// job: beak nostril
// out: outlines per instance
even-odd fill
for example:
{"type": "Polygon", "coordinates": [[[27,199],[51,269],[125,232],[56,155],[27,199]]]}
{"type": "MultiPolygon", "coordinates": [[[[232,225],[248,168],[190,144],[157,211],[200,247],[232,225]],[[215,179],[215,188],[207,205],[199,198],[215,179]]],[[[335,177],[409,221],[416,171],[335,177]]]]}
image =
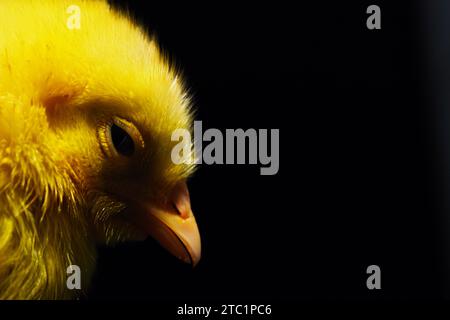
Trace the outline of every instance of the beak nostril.
{"type": "Polygon", "coordinates": [[[180,215],[181,215],[181,213],[178,209],[175,203],[173,202],[172,201],[172,206],[175,211],[180,215]]]}
{"type": "Polygon", "coordinates": [[[169,197],[170,204],[178,215],[183,219],[186,220],[192,216],[189,194],[186,183],[182,182],[176,185],[172,191],[169,197]]]}
{"type": "Polygon", "coordinates": [[[180,211],[176,204],[173,202],[172,201],[172,205],[175,211],[178,215],[180,215],[181,218],[186,219],[190,216],[189,215],[188,212],[182,211],[180,211]]]}

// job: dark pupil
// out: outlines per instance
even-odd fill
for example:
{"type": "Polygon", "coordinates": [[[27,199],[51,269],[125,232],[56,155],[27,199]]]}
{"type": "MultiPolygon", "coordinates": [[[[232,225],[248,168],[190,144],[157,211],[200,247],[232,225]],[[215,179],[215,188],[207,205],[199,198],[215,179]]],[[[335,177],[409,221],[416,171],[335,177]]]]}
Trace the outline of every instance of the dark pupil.
{"type": "Polygon", "coordinates": [[[117,152],[125,156],[131,156],[134,152],[134,144],[132,139],[125,130],[124,130],[115,124],[112,124],[111,129],[111,135],[112,141],[117,152]]]}

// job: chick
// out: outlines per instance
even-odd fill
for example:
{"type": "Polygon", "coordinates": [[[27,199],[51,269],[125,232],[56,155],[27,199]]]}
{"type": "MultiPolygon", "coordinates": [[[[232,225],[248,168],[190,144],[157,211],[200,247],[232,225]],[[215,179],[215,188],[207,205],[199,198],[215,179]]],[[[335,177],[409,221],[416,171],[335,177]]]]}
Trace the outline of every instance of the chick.
{"type": "Polygon", "coordinates": [[[154,39],[150,37],[126,15],[112,10],[105,1],[23,0],[1,0],[0,8],[0,299],[48,299],[71,298],[80,293],[66,287],[68,265],[80,266],[83,292],[87,289],[96,261],[96,245],[153,237],[179,258],[194,265],[199,261],[201,248],[199,232],[191,209],[186,180],[194,170],[193,164],[175,165],[171,160],[171,133],[178,128],[191,128],[192,116],[189,97],[177,71],[161,53],[154,39]],[[79,10],[79,28],[69,28],[70,6],[75,4],[79,10]]]}

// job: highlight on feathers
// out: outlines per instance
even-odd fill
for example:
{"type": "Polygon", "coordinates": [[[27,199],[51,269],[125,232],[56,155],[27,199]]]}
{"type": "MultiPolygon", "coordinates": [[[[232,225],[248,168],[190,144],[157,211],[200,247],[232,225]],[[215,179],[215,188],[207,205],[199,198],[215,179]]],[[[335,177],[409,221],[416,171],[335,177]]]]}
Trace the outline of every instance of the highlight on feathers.
{"type": "Polygon", "coordinates": [[[0,6],[0,299],[46,299],[69,298],[85,293],[95,265],[96,255],[95,245],[99,243],[111,244],[152,234],[172,253],[195,264],[200,256],[200,245],[197,228],[190,207],[185,181],[193,173],[194,165],[174,165],[170,157],[172,147],[171,134],[177,128],[192,128],[192,116],[189,97],[177,71],[161,53],[155,41],[128,16],[114,10],[104,1],[70,0],[1,0],[0,6]],[[115,122],[133,141],[136,149],[127,157],[115,152],[109,130],[115,122]],[[67,290],[66,285],[66,267],[77,264],[82,270],[82,292],[67,290]],[[76,3],[80,10],[80,28],[67,28],[68,8],[76,3]],[[174,247],[167,229],[178,228],[181,220],[189,227],[176,233],[184,248],[174,247]],[[166,213],[175,208],[177,213],[166,213]]]}

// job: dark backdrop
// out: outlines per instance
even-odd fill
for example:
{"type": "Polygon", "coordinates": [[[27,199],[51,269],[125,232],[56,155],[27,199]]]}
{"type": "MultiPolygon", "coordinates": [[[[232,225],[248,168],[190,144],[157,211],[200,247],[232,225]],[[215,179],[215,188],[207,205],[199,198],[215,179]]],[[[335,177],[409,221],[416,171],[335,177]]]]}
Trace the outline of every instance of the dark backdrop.
{"type": "Polygon", "coordinates": [[[276,2],[248,5],[210,2],[202,5],[170,3],[166,6],[114,0],[118,6],[126,7],[150,30],[155,31],[162,46],[182,68],[194,98],[198,120],[203,120],[203,128],[280,128],[280,170],[276,176],[260,176],[258,165],[201,166],[190,182],[192,203],[202,235],[204,257],[195,269],[176,261],[152,240],[100,249],[99,266],[88,298],[176,298],[185,301],[189,299],[354,298],[439,298],[444,294],[443,249],[437,203],[439,173],[433,159],[436,152],[430,128],[430,113],[427,107],[425,37],[422,31],[420,8],[412,1],[378,2],[382,12],[382,29],[373,31],[366,29],[366,9],[372,2],[356,1],[307,1],[295,6],[276,2]],[[366,267],[372,264],[380,265],[382,290],[369,291],[366,287],[366,267]]]}

